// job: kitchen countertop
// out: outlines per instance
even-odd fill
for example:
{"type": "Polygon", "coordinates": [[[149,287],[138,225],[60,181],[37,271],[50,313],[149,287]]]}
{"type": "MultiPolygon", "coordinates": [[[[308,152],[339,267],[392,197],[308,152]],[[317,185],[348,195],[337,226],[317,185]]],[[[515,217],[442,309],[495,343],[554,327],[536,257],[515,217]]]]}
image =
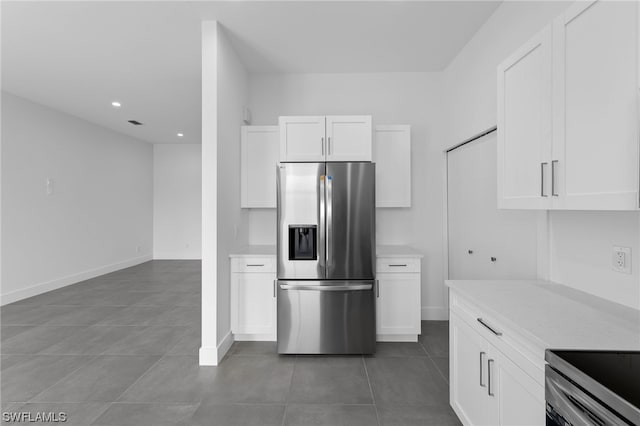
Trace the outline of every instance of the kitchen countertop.
{"type": "MultiPolygon", "coordinates": [[[[232,258],[239,257],[275,256],[276,256],[276,245],[251,245],[247,246],[241,247],[233,251],[234,252],[228,256],[232,258]]],[[[415,249],[407,246],[393,245],[381,245],[376,248],[378,258],[379,257],[418,257],[422,259],[423,255],[415,249]]]]}
{"type": "Polygon", "coordinates": [[[528,338],[536,345],[544,348],[567,349],[597,349],[640,350],[640,311],[571,288],[563,285],[547,281],[496,280],[449,280],[445,282],[449,288],[487,312],[508,327],[528,338]]]}

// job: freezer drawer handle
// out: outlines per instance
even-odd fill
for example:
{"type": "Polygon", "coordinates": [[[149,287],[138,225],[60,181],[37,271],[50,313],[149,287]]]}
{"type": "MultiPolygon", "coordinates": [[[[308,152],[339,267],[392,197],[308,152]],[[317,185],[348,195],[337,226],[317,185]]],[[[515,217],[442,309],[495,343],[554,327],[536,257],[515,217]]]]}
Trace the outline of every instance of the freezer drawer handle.
{"type": "Polygon", "coordinates": [[[482,318],[477,318],[477,321],[497,336],[502,336],[502,332],[499,332],[487,324],[486,324],[482,318]]]}
{"type": "Polygon", "coordinates": [[[372,290],[372,284],[351,285],[337,286],[339,285],[331,286],[303,285],[293,285],[283,284],[279,287],[284,290],[303,290],[326,291],[335,291],[358,290],[372,290]]]}

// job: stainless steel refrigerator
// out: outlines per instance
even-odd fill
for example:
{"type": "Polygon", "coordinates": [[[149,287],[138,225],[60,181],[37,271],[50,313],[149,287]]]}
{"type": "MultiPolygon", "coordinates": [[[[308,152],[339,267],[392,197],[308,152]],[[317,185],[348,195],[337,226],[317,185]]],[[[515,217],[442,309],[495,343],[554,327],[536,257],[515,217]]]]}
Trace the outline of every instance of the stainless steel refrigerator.
{"type": "Polygon", "coordinates": [[[375,349],[375,164],[359,162],[345,163],[281,163],[278,167],[277,186],[277,292],[277,338],[278,354],[352,354],[373,353],[375,349]]]}

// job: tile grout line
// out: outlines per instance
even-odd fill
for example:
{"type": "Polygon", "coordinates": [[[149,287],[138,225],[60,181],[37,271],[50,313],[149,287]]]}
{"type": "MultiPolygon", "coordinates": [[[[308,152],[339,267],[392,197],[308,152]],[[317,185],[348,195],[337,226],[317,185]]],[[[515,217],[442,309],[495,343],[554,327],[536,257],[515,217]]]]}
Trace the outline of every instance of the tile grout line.
{"type": "Polygon", "coordinates": [[[282,422],[282,426],[285,426],[286,419],[289,403],[289,398],[291,393],[292,385],[293,382],[296,369],[297,365],[298,358],[297,354],[294,359],[294,363],[290,382],[289,387],[286,398],[282,422]]]}
{"type": "Polygon", "coordinates": [[[166,355],[161,355],[155,362],[149,366],[149,368],[142,373],[137,379],[122,392],[116,397],[115,396],[114,401],[111,402],[113,403],[118,402],[119,397],[120,398],[130,389],[136,384],[151,371],[151,369],[157,365],[165,356],[166,355]]]}
{"type": "Polygon", "coordinates": [[[376,402],[371,383],[369,376],[365,358],[362,356],[361,358],[364,366],[365,374],[366,375],[368,384],[372,399],[374,409],[378,426],[380,426],[380,420],[376,402]]]}
{"type": "Polygon", "coordinates": [[[433,359],[433,358],[426,349],[424,345],[420,341],[418,342],[427,356],[428,360],[429,359],[436,370],[445,381],[449,386],[449,381],[442,371],[440,369],[433,359]]]}
{"type": "MultiPolygon", "coordinates": [[[[74,369],[50,386],[46,388],[29,399],[25,404],[32,402],[36,403],[38,401],[33,401],[38,395],[42,394],[55,386],[61,382],[65,379],[73,374],[86,365],[94,361],[98,356],[89,355],[89,359],[85,363],[81,363],[78,367],[74,369]]],[[[40,356],[35,354],[34,354],[34,356],[40,356]]],[[[72,356],[78,356],[77,354],[72,356]]],[[[51,354],[47,356],[52,356],[51,354]]],[[[9,368],[16,367],[14,366],[9,368]]]]}

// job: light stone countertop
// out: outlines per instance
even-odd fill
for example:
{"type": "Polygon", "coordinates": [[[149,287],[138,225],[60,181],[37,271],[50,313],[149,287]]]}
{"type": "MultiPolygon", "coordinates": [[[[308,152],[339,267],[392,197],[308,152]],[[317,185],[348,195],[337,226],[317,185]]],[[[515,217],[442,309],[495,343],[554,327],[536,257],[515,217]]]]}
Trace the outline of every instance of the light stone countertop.
{"type": "MultiPolygon", "coordinates": [[[[415,249],[407,246],[393,245],[381,245],[376,248],[378,258],[379,257],[418,257],[422,259],[423,255],[415,249]]],[[[255,257],[276,256],[276,245],[249,245],[237,249],[228,257],[255,257]]]]}
{"type": "Polygon", "coordinates": [[[528,338],[536,345],[544,348],[640,350],[640,311],[571,288],[563,285],[547,281],[494,280],[450,280],[445,283],[450,289],[465,298],[508,327],[528,338]]]}

